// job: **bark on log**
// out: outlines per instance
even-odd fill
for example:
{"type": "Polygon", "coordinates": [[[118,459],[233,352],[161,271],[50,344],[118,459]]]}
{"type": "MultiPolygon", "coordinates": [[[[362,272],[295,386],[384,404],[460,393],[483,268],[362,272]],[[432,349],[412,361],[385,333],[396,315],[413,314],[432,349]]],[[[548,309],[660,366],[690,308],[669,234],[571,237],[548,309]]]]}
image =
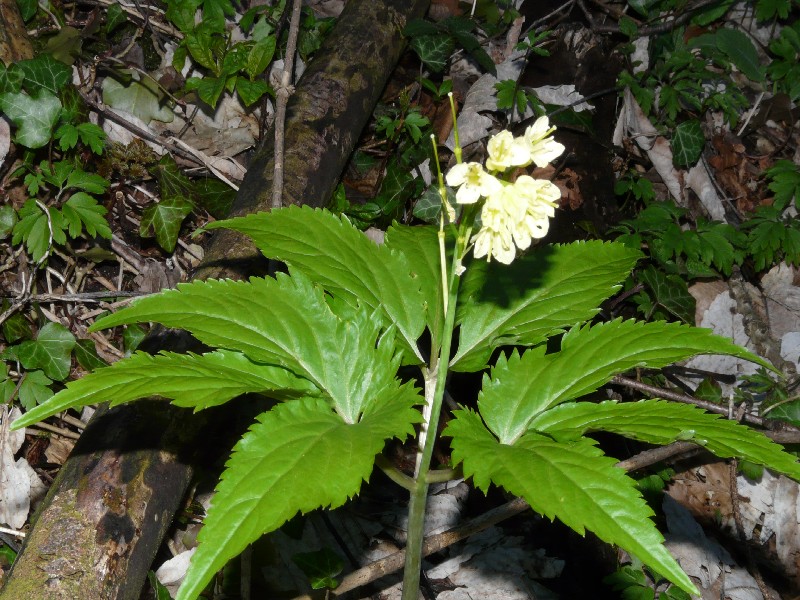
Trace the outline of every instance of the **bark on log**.
{"type": "MultiPolygon", "coordinates": [[[[0,594],[0,600],[66,599],[117,600],[138,598],[159,545],[170,524],[192,478],[192,450],[207,443],[206,434],[218,423],[156,401],[146,401],[102,411],[93,419],[58,476],[34,521],[34,526],[0,594]]],[[[429,0],[351,0],[300,82],[289,103],[286,126],[285,201],[321,206],[327,202],[402,50],[401,30],[409,19],[423,15],[429,0]]],[[[206,261],[194,278],[224,277],[239,278],[251,275],[260,258],[248,242],[223,230],[212,239],[206,261]]],[[[272,140],[254,158],[233,209],[234,216],[269,209],[272,174],[272,140]]],[[[182,338],[168,335],[166,344],[181,343],[182,338]]],[[[155,342],[156,350],[165,347],[159,339],[155,342]]]]}
{"type": "Polygon", "coordinates": [[[0,0],[0,60],[8,66],[15,62],[33,58],[33,48],[22,20],[16,0],[0,0]]]}

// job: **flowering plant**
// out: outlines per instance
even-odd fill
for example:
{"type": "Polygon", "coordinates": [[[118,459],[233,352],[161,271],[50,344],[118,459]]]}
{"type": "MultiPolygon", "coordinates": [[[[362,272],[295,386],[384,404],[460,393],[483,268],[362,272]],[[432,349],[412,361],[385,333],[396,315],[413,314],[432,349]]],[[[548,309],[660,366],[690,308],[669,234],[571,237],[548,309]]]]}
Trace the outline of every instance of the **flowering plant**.
{"type": "Polygon", "coordinates": [[[541,247],[519,254],[545,235],[559,195],[555,185],[523,175],[507,181],[512,168],[547,164],[563,151],[546,119],[540,119],[519,138],[503,131],[489,140],[487,164],[463,163],[457,145],[455,166],[438,180],[444,205],[439,227],[390,226],[384,245],[376,245],[344,219],[326,211],[295,207],[214,223],[208,229],[226,227],[248,234],[265,255],[286,262],[290,273],[244,281],[195,282],[142,299],[92,325],[96,329],[148,320],[188,330],[211,350],[202,354],[139,353],[75,382],[12,424],[21,427],[68,409],[103,401],[116,404],[155,394],[196,411],[221,404],[243,393],[257,392],[277,399],[238,442],[223,473],[177,600],[196,599],[218,570],[261,535],[279,528],[297,513],[341,505],[356,494],[377,464],[410,493],[403,599],[417,600],[429,483],[463,475],[485,492],[492,483],[525,499],[536,512],[560,520],[581,534],[588,528],[606,542],[619,545],[690,594],[698,589],[667,551],[635,483],[586,433],[604,430],[656,445],[691,440],[720,457],[739,456],[800,480],[797,459],[759,433],[691,406],[649,399],[633,403],[581,401],[621,372],[637,367],[658,368],[700,353],[730,354],[770,367],[763,359],[708,331],[675,324],[613,320],[594,324],[598,304],[615,292],[641,254],[621,244],[592,241],[541,247]],[[485,372],[477,403],[463,397],[461,407],[448,415],[445,431],[438,432],[447,377],[452,371],[485,372]],[[414,473],[403,473],[380,455],[387,440],[416,436],[417,458],[414,473]],[[433,447],[442,436],[449,438],[454,469],[432,470],[433,447]],[[417,366],[424,384],[423,392],[397,374],[401,365],[417,366]],[[445,178],[463,209],[457,222],[446,201],[445,178]],[[456,326],[459,330],[457,349],[451,351],[456,326]]]}

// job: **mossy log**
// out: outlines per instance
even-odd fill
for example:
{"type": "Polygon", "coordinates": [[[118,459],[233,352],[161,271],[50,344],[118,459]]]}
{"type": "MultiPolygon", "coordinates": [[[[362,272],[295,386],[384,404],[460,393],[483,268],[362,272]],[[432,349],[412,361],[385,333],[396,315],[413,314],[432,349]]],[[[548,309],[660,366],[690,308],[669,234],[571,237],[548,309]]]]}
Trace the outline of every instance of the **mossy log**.
{"type": "MultiPolygon", "coordinates": [[[[215,444],[207,437],[220,428],[219,419],[195,415],[160,401],[150,400],[98,411],[58,475],[34,520],[34,525],[0,594],[0,600],[117,600],[138,598],[157,550],[178,509],[192,477],[195,449],[215,444]]],[[[285,141],[284,203],[322,206],[327,202],[402,50],[402,29],[409,19],[423,15],[429,0],[351,0],[299,82],[288,106],[285,141]]],[[[253,247],[240,237],[222,230],[211,241],[204,264],[194,278],[226,277],[241,278],[254,274],[259,261],[253,247]]],[[[234,216],[270,209],[272,180],[272,142],[269,137],[252,162],[233,209],[234,216]]],[[[174,348],[183,338],[166,335],[164,340],[150,340],[153,349],[174,348]]]]}

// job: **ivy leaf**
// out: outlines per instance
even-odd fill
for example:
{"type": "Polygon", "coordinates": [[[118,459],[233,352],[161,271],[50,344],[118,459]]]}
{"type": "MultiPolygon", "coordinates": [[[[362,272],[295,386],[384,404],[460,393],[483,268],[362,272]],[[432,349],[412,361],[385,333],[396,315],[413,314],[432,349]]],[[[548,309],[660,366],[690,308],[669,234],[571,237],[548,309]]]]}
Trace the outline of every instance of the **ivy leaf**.
{"type": "Polygon", "coordinates": [[[46,376],[57,381],[63,381],[68,377],[71,364],[71,352],[75,344],[75,339],[72,333],[60,323],[48,322],[40,330],[35,340],[21,342],[16,349],[17,357],[26,369],[42,369],[46,376]]]}
{"type": "Polygon", "coordinates": [[[687,167],[695,164],[699,159],[705,144],[705,139],[701,127],[700,122],[696,120],[689,120],[677,125],[671,142],[671,146],[674,154],[674,162],[677,167],[687,167]]]}
{"type": "MultiPolygon", "coordinates": [[[[145,77],[140,81],[132,80],[126,85],[111,77],[106,77],[102,83],[103,102],[111,107],[131,113],[147,124],[152,120],[168,123],[172,122],[174,118],[174,113],[167,103],[167,97],[151,77],[145,77]]],[[[123,69],[122,73],[133,75],[130,71],[123,69]]]]}
{"type": "Polygon", "coordinates": [[[20,403],[26,410],[31,410],[39,404],[46,402],[54,393],[49,387],[53,382],[40,370],[27,371],[19,388],[18,395],[20,403]]]}
{"type": "Polygon", "coordinates": [[[225,183],[214,177],[205,177],[193,182],[193,198],[197,205],[208,212],[217,219],[221,219],[228,215],[235,199],[235,192],[225,183]]]}
{"type": "Polygon", "coordinates": [[[176,599],[185,600],[195,598],[217,571],[264,533],[277,529],[298,512],[306,513],[318,508],[339,507],[357,493],[372,472],[375,455],[382,450],[386,440],[394,437],[403,438],[414,432],[411,426],[418,414],[411,406],[398,403],[383,403],[379,410],[364,417],[356,424],[345,423],[322,399],[305,399],[282,404],[263,414],[237,444],[223,474],[198,539],[200,543],[176,599]],[[327,475],[320,480],[319,473],[327,475]]]}
{"type": "Polygon", "coordinates": [[[511,445],[500,444],[483,425],[478,415],[468,410],[458,410],[443,434],[452,437],[453,462],[462,463],[465,476],[472,477],[477,487],[486,491],[493,482],[511,493],[523,497],[535,511],[551,519],[557,518],[583,536],[587,528],[605,542],[619,546],[634,555],[656,571],[690,593],[699,594],[691,581],[664,547],[663,538],[651,519],[653,513],[636,488],[636,482],[615,466],[616,460],[606,456],[587,439],[569,443],[559,443],[537,433],[528,433],[511,445]]]}
{"type": "Polygon", "coordinates": [[[16,93],[21,91],[22,83],[24,79],[24,74],[13,65],[7,69],[1,60],[0,63],[0,94],[8,93],[9,92],[16,93]]]}
{"type": "Polygon", "coordinates": [[[413,38],[410,44],[411,48],[416,52],[420,59],[432,72],[437,73],[443,71],[454,50],[455,46],[454,39],[450,36],[439,33],[435,35],[429,35],[413,38]]]}
{"type": "Polygon", "coordinates": [[[226,350],[220,350],[200,355],[163,352],[154,356],[141,351],[108,367],[100,369],[80,379],[68,383],[66,388],[51,399],[25,415],[19,426],[26,426],[68,409],[81,407],[110,400],[113,406],[141,398],[157,395],[172,400],[175,405],[192,408],[196,411],[221,404],[242,394],[250,392],[262,393],[280,399],[319,395],[317,388],[307,380],[298,377],[286,369],[275,365],[255,363],[240,353],[226,350]]]}
{"type": "Polygon", "coordinates": [[[340,574],[344,566],[342,558],[327,547],[325,547],[319,551],[295,554],[292,558],[293,562],[299,567],[308,578],[312,589],[335,589],[338,585],[338,581],[334,578],[340,574]]]}
{"type": "MultiPolygon", "coordinates": [[[[438,223],[439,217],[442,207],[442,201],[438,186],[436,183],[430,185],[416,202],[413,209],[413,215],[417,218],[428,223],[438,223]]],[[[458,215],[460,211],[460,205],[457,204],[454,191],[450,188],[446,187],[448,201],[455,210],[458,215]]]]}
{"type": "Polygon", "coordinates": [[[551,435],[558,439],[568,435],[575,439],[590,431],[606,431],[653,444],[666,445],[678,440],[695,442],[720,458],[738,457],[764,466],[800,481],[800,466],[796,457],[784,451],[781,447],[762,434],[731,420],[723,419],[720,415],[708,413],[694,406],[657,400],[646,400],[641,402],[621,403],[606,401],[598,404],[583,402],[562,404],[538,416],[529,426],[532,430],[551,435]]]}
{"type": "Polygon", "coordinates": [[[300,271],[334,294],[340,296],[353,306],[360,304],[382,313],[387,323],[395,323],[402,336],[408,357],[416,356],[422,362],[416,343],[425,326],[424,298],[412,274],[412,269],[404,256],[384,246],[376,245],[347,221],[328,212],[304,207],[288,207],[283,209],[209,224],[206,229],[226,228],[233,229],[249,236],[262,253],[269,257],[286,262],[293,272],[300,271]],[[296,235],[296,231],[304,231],[302,238],[296,235]]]}
{"type": "Polygon", "coordinates": [[[178,285],[178,289],[139,299],[128,307],[95,323],[92,330],[139,321],[159,322],[166,326],[186,329],[204,344],[241,351],[253,361],[280,365],[310,380],[330,397],[337,411],[349,422],[353,422],[383,395],[398,393],[418,399],[412,387],[401,386],[395,376],[400,361],[394,355],[393,326],[378,337],[383,322],[365,308],[353,310],[344,321],[332,312],[321,289],[299,272],[290,277],[281,273],[277,279],[252,278],[249,282],[212,281],[178,285]]]}
{"type": "Polygon", "coordinates": [[[685,323],[694,324],[695,316],[695,301],[693,296],[689,293],[686,281],[678,275],[668,275],[656,269],[651,265],[639,273],[639,279],[652,290],[657,303],[685,323]]]}
{"type": "Polygon", "coordinates": [[[16,212],[11,205],[0,206],[0,239],[4,239],[10,235],[18,220],[16,212]]]}
{"type": "Polygon", "coordinates": [[[607,382],[616,374],[641,366],[657,368],[700,354],[725,354],[745,359],[773,369],[767,362],[723,337],[714,335],[710,330],[691,327],[675,323],[623,321],[619,319],[593,326],[575,327],[563,336],[560,351],[548,354],[542,346],[527,351],[521,357],[515,350],[508,359],[501,355],[490,376],[485,376],[478,403],[480,411],[489,429],[504,443],[511,443],[522,435],[536,416],[549,408],[592,392],[607,382]]]}
{"type": "Polygon", "coordinates": [[[170,253],[174,251],[182,222],[194,210],[191,202],[179,196],[165,198],[143,210],[140,226],[140,236],[145,237],[155,237],[158,244],[166,251],[170,253]]]}
{"type": "Polygon", "coordinates": [[[458,371],[477,371],[484,368],[493,350],[502,345],[536,345],[563,328],[588,319],[597,313],[599,304],[615,292],[642,254],[621,244],[590,241],[536,249],[508,266],[473,260],[466,272],[459,295],[456,319],[461,325],[458,352],[451,362],[452,369],[458,371]]]}
{"type": "Polygon", "coordinates": [[[59,117],[62,106],[58,98],[43,87],[30,96],[22,92],[10,92],[0,95],[0,109],[14,124],[17,128],[14,141],[32,150],[46,145],[50,140],[52,130],[59,117]]]}
{"type": "Polygon", "coordinates": [[[84,369],[88,371],[93,371],[107,366],[107,363],[98,355],[95,344],[91,339],[78,339],[73,349],[73,353],[79,365],[84,369]]]}
{"type": "Polygon", "coordinates": [[[35,91],[44,90],[53,95],[57,95],[71,79],[72,71],[69,66],[55,59],[49,54],[41,54],[35,58],[15,63],[17,68],[24,76],[24,85],[28,90],[35,91]]]}
{"type": "Polygon", "coordinates": [[[108,8],[106,12],[106,34],[110,34],[115,29],[127,21],[127,17],[119,3],[113,3],[108,8]]]}
{"type": "Polygon", "coordinates": [[[69,235],[73,238],[77,238],[84,227],[91,238],[99,236],[109,240],[112,236],[112,232],[105,218],[106,209],[97,203],[96,199],[83,192],[77,192],[69,198],[62,208],[62,214],[69,227],[69,235]]]}

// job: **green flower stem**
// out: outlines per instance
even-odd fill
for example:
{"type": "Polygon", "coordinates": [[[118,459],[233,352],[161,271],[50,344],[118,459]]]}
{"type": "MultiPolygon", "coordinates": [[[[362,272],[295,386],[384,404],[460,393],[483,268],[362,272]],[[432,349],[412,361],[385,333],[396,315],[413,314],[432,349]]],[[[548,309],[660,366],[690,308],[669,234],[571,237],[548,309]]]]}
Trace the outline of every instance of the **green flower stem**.
{"type": "Polygon", "coordinates": [[[390,460],[382,454],[379,454],[376,458],[376,465],[393,481],[402,487],[410,491],[415,490],[415,480],[404,473],[394,466],[390,460]]]}
{"type": "MultiPolygon", "coordinates": [[[[410,500],[402,600],[418,600],[420,575],[424,537],[424,521],[428,488],[428,474],[430,470],[430,463],[435,443],[448,370],[460,277],[455,274],[460,271],[462,258],[469,239],[470,228],[461,222],[449,274],[448,292],[445,298],[444,306],[446,306],[441,349],[437,356],[433,356],[429,373],[434,376],[425,378],[426,399],[430,404],[430,416],[423,425],[425,439],[421,454],[418,458],[417,470],[410,500]],[[433,386],[433,394],[429,395],[430,386],[433,386]]],[[[444,243],[443,236],[439,240],[442,248],[444,243]]]]}

